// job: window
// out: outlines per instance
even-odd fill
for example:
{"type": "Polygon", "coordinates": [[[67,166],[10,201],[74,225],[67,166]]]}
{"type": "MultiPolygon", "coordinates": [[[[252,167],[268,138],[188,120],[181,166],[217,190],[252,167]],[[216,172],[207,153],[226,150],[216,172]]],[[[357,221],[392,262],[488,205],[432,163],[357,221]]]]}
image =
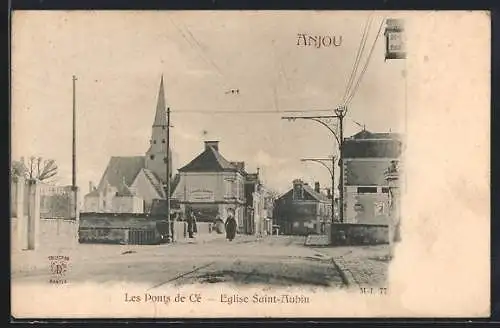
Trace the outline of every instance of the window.
{"type": "Polygon", "coordinates": [[[293,189],[293,199],[296,200],[302,200],[304,197],[303,193],[303,189],[301,185],[295,185],[293,189]]]}
{"type": "Polygon", "coordinates": [[[377,193],[377,187],[359,187],[357,188],[357,192],[358,194],[369,193],[377,193]]]}
{"type": "Polygon", "coordinates": [[[154,140],[153,143],[156,144],[156,140],[154,140]]]}
{"type": "Polygon", "coordinates": [[[382,189],[382,193],[389,193],[389,188],[387,187],[383,187],[382,189]]]}
{"type": "Polygon", "coordinates": [[[230,179],[226,179],[224,180],[225,186],[225,197],[228,198],[232,197],[233,187],[234,181],[230,179]]]}
{"type": "Polygon", "coordinates": [[[106,208],[106,202],[107,201],[103,200],[103,208],[106,208]]]}
{"type": "Polygon", "coordinates": [[[162,139],[162,143],[164,144],[165,143],[165,139],[162,139]]]}
{"type": "Polygon", "coordinates": [[[151,161],[152,159],[153,161],[155,157],[152,153],[150,156],[151,161]]]}

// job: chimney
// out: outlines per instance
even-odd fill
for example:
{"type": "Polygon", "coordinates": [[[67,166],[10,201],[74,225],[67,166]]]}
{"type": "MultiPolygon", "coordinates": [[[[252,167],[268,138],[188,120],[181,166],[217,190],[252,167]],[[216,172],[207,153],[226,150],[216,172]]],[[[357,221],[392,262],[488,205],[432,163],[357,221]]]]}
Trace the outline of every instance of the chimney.
{"type": "Polygon", "coordinates": [[[210,147],[214,148],[217,152],[219,150],[218,143],[219,145],[219,141],[205,141],[205,150],[206,150],[210,147]]]}
{"type": "Polygon", "coordinates": [[[315,182],[314,188],[315,192],[319,193],[320,191],[320,184],[319,182],[315,182]]]}
{"type": "Polygon", "coordinates": [[[91,181],[89,181],[89,192],[92,192],[94,189],[93,182],[91,181]]]}

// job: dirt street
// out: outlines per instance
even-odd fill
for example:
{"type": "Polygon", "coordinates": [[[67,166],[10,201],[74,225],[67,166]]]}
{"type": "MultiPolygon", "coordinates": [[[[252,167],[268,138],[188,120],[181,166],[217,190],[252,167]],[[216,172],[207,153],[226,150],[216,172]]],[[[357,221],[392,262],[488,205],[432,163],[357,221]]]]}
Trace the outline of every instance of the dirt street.
{"type": "MultiPolygon", "coordinates": [[[[304,237],[271,236],[260,239],[246,236],[239,236],[231,243],[222,236],[205,240],[201,239],[173,244],[153,246],[87,245],[77,245],[75,249],[59,250],[57,254],[69,256],[68,267],[64,276],[67,283],[92,282],[104,283],[109,282],[139,282],[149,284],[153,289],[167,284],[180,285],[196,283],[209,284],[225,282],[244,285],[263,284],[282,286],[323,286],[342,287],[342,280],[332,261],[331,257],[309,247],[304,247],[304,237]]],[[[53,275],[46,257],[42,255],[42,259],[37,258],[38,264],[30,269],[14,271],[12,277],[12,283],[31,282],[47,283],[53,275]]]]}

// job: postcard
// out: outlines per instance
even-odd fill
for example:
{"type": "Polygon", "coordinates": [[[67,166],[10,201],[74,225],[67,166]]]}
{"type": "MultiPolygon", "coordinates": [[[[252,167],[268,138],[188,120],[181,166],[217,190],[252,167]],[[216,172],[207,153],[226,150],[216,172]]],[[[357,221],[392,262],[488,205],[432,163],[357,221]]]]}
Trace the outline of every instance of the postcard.
{"type": "Polygon", "coordinates": [[[488,317],[490,310],[489,120],[490,106],[490,21],[489,12],[322,11],[15,11],[12,16],[11,69],[11,305],[13,318],[251,318],[488,317]]]}

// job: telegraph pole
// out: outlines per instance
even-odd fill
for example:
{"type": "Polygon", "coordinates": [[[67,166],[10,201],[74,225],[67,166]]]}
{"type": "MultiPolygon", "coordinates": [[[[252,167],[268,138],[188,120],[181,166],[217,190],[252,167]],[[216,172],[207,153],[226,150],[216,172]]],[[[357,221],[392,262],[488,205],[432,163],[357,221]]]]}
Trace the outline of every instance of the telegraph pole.
{"type": "Polygon", "coordinates": [[[170,241],[173,241],[173,233],[172,228],[173,224],[171,223],[170,212],[170,109],[171,108],[167,107],[167,118],[166,122],[167,126],[166,147],[166,151],[167,157],[165,158],[166,166],[166,197],[167,217],[169,236],[170,241]]]}
{"type": "MultiPolygon", "coordinates": [[[[339,213],[339,219],[340,223],[344,223],[344,176],[343,153],[343,120],[346,114],[346,106],[339,106],[334,110],[336,115],[310,116],[286,116],[281,118],[291,121],[298,119],[311,120],[319,123],[328,129],[333,135],[337,141],[339,147],[339,151],[340,181],[339,192],[340,196],[339,213]],[[332,119],[339,119],[339,137],[337,134],[327,122],[332,119]]],[[[333,195],[334,193],[333,189],[332,191],[333,195]]]]}
{"type": "Polygon", "coordinates": [[[72,78],[73,90],[73,99],[72,134],[72,186],[74,202],[74,217],[76,221],[78,214],[77,215],[78,208],[78,198],[77,194],[76,175],[76,82],[77,78],[74,74],[72,78]]]}
{"type": "Polygon", "coordinates": [[[340,223],[344,223],[344,213],[345,209],[344,202],[344,163],[343,144],[344,140],[343,133],[343,120],[347,111],[345,105],[336,109],[335,111],[338,117],[339,121],[339,135],[340,133],[339,140],[340,138],[339,145],[339,150],[340,154],[339,158],[340,174],[340,182],[339,186],[340,190],[339,194],[340,198],[339,202],[340,204],[339,212],[339,216],[340,223]]]}

